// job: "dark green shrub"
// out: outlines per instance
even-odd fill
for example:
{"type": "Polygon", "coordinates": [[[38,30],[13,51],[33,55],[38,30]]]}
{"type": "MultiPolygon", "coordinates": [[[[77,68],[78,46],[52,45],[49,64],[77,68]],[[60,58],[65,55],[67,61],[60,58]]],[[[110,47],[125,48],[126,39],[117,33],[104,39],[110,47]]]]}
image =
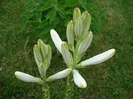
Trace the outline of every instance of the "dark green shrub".
{"type": "Polygon", "coordinates": [[[66,26],[71,19],[72,21],[72,16],[73,10],[75,7],[79,7],[81,10],[82,11],[86,10],[91,14],[92,18],[92,20],[90,30],[93,31],[94,34],[100,33],[102,21],[105,20],[104,16],[103,16],[106,10],[99,12],[97,10],[94,6],[93,0],[28,0],[28,2],[25,7],[26,9],[23,14],[25,17],[24,28],[27,24],[30,25],[32,29],[34,29],[35,32],[36,30],[37,36],[41,37],[44,41],[48,41],[48,43],[51,43],[50,36],[50,32],[49,34],[50,29],[54,29],[59,33],[63,40],[66,39],[66,29],[65,31],[66,26]]]}

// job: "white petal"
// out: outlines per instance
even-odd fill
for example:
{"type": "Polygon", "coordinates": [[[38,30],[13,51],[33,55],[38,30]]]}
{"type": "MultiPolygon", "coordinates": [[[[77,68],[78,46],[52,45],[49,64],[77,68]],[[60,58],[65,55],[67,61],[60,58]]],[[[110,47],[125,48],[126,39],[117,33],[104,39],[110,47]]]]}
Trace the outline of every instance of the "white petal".
{"type": "Polygon", "coordinates": [[[39,83],[43,81],[41,79],[30,75],[22,72],[16,71],[15,74],[16,77],[21,80],[25,82],[35,82],[39,83]]]}
{"type": "Polygon", "coordinates": [[[50,31],[51,37],[56,47],[59,51],[61,54],[61,45],[62,41],[57,33],[54,29],[51,29],[50,31]]]}
{"type": "Polygon", "coordinates": [[[112,57],[115,53],[115,49],[111,49],[107,51],[102,53],[95,56],[80,63],[79,66],[93,65],[101,63],[107,60],[112,57]]]}
{"type": "Polygon", "coordinates": [[[80,75],[78,71],[74,69],[73,72],[74,81],[77,86],[81,88],[86,88],[87,86],[87,84],[83,77],[80,75]]]}
{"type": "Polygon", "coordinates": [[[72,70],[71,68],[68,68],[55,74],[47,78],[47,81],[50,82],[54,80],[63,78],[70,74],[72,70]]]}

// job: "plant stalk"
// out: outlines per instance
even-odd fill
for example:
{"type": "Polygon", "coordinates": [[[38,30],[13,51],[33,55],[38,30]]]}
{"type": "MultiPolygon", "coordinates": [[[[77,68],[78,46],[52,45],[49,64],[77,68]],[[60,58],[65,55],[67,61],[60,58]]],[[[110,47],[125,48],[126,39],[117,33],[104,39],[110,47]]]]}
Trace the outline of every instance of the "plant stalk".
{"type": "Polygon", "coordinates": [[[43,79],[42,90],[44,93],[44,98],[42,99],[50,99],[50,93],[48,84],[46,82],[46,77],[43,77],[43,79]]]}
{"type": "Polygon", "coordinates": [[[73,94],[72,95],[73,91],[73,83],[71,82],[72,78],[72,73],[68,75],[67,78],[66,93],[65,99],[71,99],[71,98],[73,94]]]}

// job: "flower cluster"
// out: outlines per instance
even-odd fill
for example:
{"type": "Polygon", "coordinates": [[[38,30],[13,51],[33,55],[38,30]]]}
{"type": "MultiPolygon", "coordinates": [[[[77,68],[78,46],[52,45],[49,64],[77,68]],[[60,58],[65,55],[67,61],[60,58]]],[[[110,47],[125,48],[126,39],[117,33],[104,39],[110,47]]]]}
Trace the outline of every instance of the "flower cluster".
{"type": "Polygon", "coordinates": [[[73,17],[73,22],[72,20],[68,23],[66,31],[67,41],[69,42],[62,41],[61,39],[55,30],[53,29],[50,30],[51,37],[56,47],[61,54],[67,67],[66,69],[55,74],[47,78],[46,77],[46,72],[48,68],[50,65],[52,55],[51,48],[49,45],[44,44],[42,40],[39,39],[37,43],[37,45],[35,45],[33,49],[34,53],[34,57],[38,67],[41,78],[31,76],[31,75],[21,72],[17,71],[15,72],[15,76],[19,79],[25,82],[34,82],[44,85],[42,84],[46,84],[46,80],[48,82],[50,82],[54,80],[63,78],[67,76],[72,73],[74,81],[77,86],[81,88],[86,88],[87,86],[87,84],[83,77],[80,74],[77,69],[80,68],[84,68],[90,65],[95,65],[103,62],[107,60],[113,56],[115,52],[115,49],[111,49],[107,51],[97,55],[91,58],[85,60],[81,62],[80,61],[82,57],[86,51],[89,47],[91,43],[93,36],[93,34],[89,29],[91,22],[91,15],[86,11],[81,14],[81,12],[79,8],[75,8],[74,10],[73,17]]]}
{"type": "Polygon", "coordinates": [[[35,61],[36,61],[39,71],[39,72],[41,76],[41,78],[31,76],[31,75],[21,72],[17,71],[15,72],[15,76],[19,79],[25,82],[35,82],[41,84],[43,84],[44,80],[41,79],[42,78],[44,79],[46,76],[46,72],[48,68],[50,65],[52,54],[51,47],[48,45],[44,44],[42,40],[39,39],[37,43],[37,45],[35,45],[33,49],[35,61]]]}
{"type": "Polygon", "coordinates": [[[107,60],[113,56],[115,52],[115,49],[111,49],[107,51],[93,57],[89,59],[83,60],[85,61],[80,62],[81,58],[90,45],[93,37],[93,33],[90,31],[89,30],[90,25],[91,21],[91,17],[89,13],[86,11],[81,14],[81,12],[79,8],[75,8],[74,10],[73,17],[73,22],[72,20],[68,23],[66,31],[66,34],[68,42],[67,43],[61,40],[61,39],[57,33],[54,29],[51,29],[50,33],[51,35],[51,37],[56,47],[60,53],[61,53],[64,60],[67,66],[67,69],[66,69],[51,76],[47,78],[47,81],[51,82],[52,81],[58,79],[64,78],[65,77],[71,73],[73,74],[73,78],[76,85],[81,88],[86,88],[87,86],[87,84],[83,77],[80,74],[77,69],[78,68],[84,68],[88,66],[89,65],[93,65],[101,63],[107,60]]]}

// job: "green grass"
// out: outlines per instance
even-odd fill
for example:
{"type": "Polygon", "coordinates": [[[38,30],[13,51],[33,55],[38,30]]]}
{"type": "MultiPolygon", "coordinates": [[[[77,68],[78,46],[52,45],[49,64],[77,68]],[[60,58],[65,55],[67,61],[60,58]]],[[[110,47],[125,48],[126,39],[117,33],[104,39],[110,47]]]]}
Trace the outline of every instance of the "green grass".
{"type": "MultiPolygon", "coordinates": [[[[132,92],[133,85],[132,80],[133,82],[133,71],[132,73],[133,67],[132,59],[133,53],[133,33],[132,28],[133,24],[132,19],[133,14],[131,9],[133,9],[132,5],[133,1],[129,0],[108,0],[104,1],[102,0],[98,0],[94,3],[99,10],[103,9],[107,9],[109,11],[105,15],[107,22],[103,24],[102,30],[101,34],[95,35],[92,44],[88,50],[86,56],[82,58],[85,59],[98,54],[111,48],[116,48],[116,53],[113,58],[99,65],[91,66],[86,69],[80,69],[79,71],[86,80],[88,85],[87,89],[79,89],[75,84],[74,87],[73,99],[87,99],[91,98],[90,95],[93,95],[94,99],[108,99],[106,98],[113,99],[131,99],[133,96],[132,92]]],[[[6,98],[7,99],[30,99],[34,98],[36,99],[41,98],[42,93],[41,90],[41,86],[35,84],[22,82],[15,78],[14,73],[16,70],[28,73],[35,76],[39,76],[38,70],[35,62],[33,56],[33,51],[32,49],[38,38],[36,36],[35,32],[33,32],[31,28],[27,27],[23,32],[22,30],[23,18],[21,15],[24,9],[25,1],[21,0],[1,0],[0,3],[0,43],[1,41],[0,48],[0,66],[2,69],[0,72],[0,99],[6,98]],[[25,47],[25,44],[28,39],[28,43],[25,47]]],[[[64,96],[65,88],[65,84],[66,78],[49,83],[50,87],[51,97],[53,99],[62,99],[64,96]]],[[[62,61],[62,56],[58,55],[54,53],[53,55],[51,67],[50,67],[46,75],[51,75],[57,72],[66,68],[65,64],[62,61]]]]}

